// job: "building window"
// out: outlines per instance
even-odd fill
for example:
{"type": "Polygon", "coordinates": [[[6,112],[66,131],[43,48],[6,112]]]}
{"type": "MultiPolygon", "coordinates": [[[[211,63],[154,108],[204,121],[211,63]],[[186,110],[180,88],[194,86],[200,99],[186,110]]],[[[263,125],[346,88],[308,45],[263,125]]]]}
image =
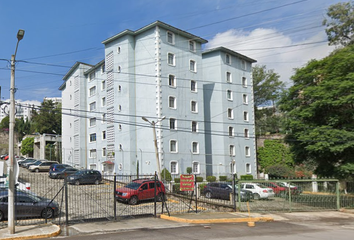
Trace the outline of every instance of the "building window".
{"type": "Polygon", "coordinates": [[[198,130],[198,123],[196,121],[192,121],[192,127],[191,125],[192,132],[197,132],[198,130]]]}
{"type": "Polygon", "coordinates": [[[249,115],[247,111],[244,111],[243,113],[243,117],[244,121],[249,121],[249,115]]]}
{"type": "Polygon", "coordinates": [[[120,93],[121,89],[121,85],[118,86],[118,90],[120,93]]]}
{"type": "Polygon", "coordinates": [[[195,72],[197,71],[196,66],[196,62],[194,60],[190,60],[190,71],[195,72]]]}
{"type": "Polygon", "coordinates": [[[191,112],[196,113],[198,112],[198,108],[197,103],[196,101],[191,101],[191,112]]]}
{"type": "Polygon", "coordinates": [[[117,68],[117,72],[120,73],[121,71],[121,66],[118,66],[117,68]]]}
{"type": "Polygon", "coordinates": [[[172,66],[175,66],[175,55],[171,53],[168,53],[168,64],[172,66]]]}
{"type": "Polygon", "coordinates": [[[232,83],[232,77],[230,72],[226,72],[226,79],[227,83],[232,83]]]}
{"type": "Polygon", "coordinates": [[[196,50],[196,43],[193,41],[189,41],[189,50],[193,52],[197,51],[196,50]]]}
{"type": "Polygon", "coordinates": [[[192,167],[193,174],[200,174],[200,166],[199,162],[193,162],[192,167]]]}
{"type": "Polygon", "coordinates": [[[245,149],[245,155],[246,157],[250,157],[250,147],[246,146],[245,149]]]}
{"type": "Polygon", "coordinates": [[[176,80],[174,75],[169,75],[169,86],[172,87],[176,87],[176,80]]]}
{"type": "Polygon", "coordinates": [[[230,172],[233,174],[237,173],[236,172],[236,163],[234,159],[232,162],[231,160],[230,167],[230,172]]]}
{"type": "Polygon", "coordinates": [[[243,70],[246,70],[246,63],[243,59],[241,62],[241,66],[243,70]]]}
{"type": "Polygon", "coordinates": [[[97,154],[96,153],[96,149],[90,149],[89,154],[89,158],[96,158],[97,154]]]}
{"type": "Polygon", "coordinates": [[[72,100],[72,95],[70,93],[70,100],[72,100]]]}
{"type": "Polygon", "coordinates": [[[122,109],[121,105],[118,105],[118,111],[121,111],[122,109]]]}
{"type": "Polygon", "coordinates": [[[96,109],[96,102],[93,102],[89,104],[90,111],[95,111],[96,109]]]}
{"type": "Polygon", "coordinates": [[[170,152],[173,153],[177,153],[178,149],[177,142],[176,140],[170,140],[170,152]]]}
{"type": "Polygon", "coordinates": [[[233,100],[233,95],[231,90],[227,90],[227,99],[231,101],[233,100]]]}
{"type": "Polygon", "coordinates": [[[170,96],[169,99],[169,108],[176,109],[176,98],[172,96],[170,96]]]}
{"type": "Polygon", "coordinates": [[[172,118],[170,118],[169,123],[171,131],[172,130],[176,130],[177,126],[177,124],[176,119],[172,118]]]}
{"type": "Polygon", "coordinates": [[[106,157],[107,151],[106,153],[106,148],[102,148],[102,157],[106,157]]]}
{"type": "Polygon", "coordinates": [[[117,47],[117,53],[120,54],[121,50],[121,48],[119,47],[117,47]]]}
{"type": "Polygon", "coordinates": [[[167,42],[171,44],[174,44],[174,34],[171,32],[167,32],[167,42]]]}
{"type": "Polygon", "coordinates": [[[101,72],[102,74],[105,73],[105,65],[104,63],[101,67],[101,72]]]}
{"type": "Polygon", "coordinates": [[[246,166],[246,173],[250,174],[251,172],[251,164],[247,163],[246,166]]]}
{"type": "Polygon", "coordinates": [[[91,127],[96,126],[96,118],[90,118],[89,121],[89,126],[91,127]]]}
{"type": "Polygon", "coordinates": [[[96,86],[94,86],[90,88],[89,91],[89,96],[91,97],[95,95],[96,93],[96,86]]]}
{"type": "Polygon", "coordinates": [[[174,161],[171,161],[170,164],[170,168],[171,174],[178,174],[178,162],[174,161]]]}
{"type": "Polygon", "coordinates": [[[242,96],[243,100],[243,104],[248,104],[248,95],[247,94],[243,94],[243,98],[242,96]]]}
{"type": "Polygon", "coordinates": [[[106,89],[106,83],[104,79],[101,83],[101,89],[102,91],[106,89]]]}
{"type": "Polygon", "coordinates": [[[119,123],[118,127],[121,132],[122,129],[122,125],[120,124],[119,123]]]}
{"type": "Polygon", "coordinates": [[[197,82],[193,80],[191,80],[191,91],[193,92],[197,92],[197,82]]]}
{"type": "Polygon", "coordinates": [[[106,131],[102,131],[102,139],[105,140],[106,138],[106,131]]]}
{"type": "Polygon", "coordinates": [[[249,129],[244,129],[244,136],[245,138],[249,138],[249,129]]]}
{"type": "Polygon", "coordinates": [[[106,121],[106,113],[102,114],[102,123],[105,123],[106,121]]]}
{"type": "Polygon", "coordinates": [[[234,145],[230,145],[229,148],[229,152],[230,156],[235,156],[235,146],[234,145]]]}
{"type": "Polygon", "coordinates": [[[192,153],[195,154],[199,154],[199,143],[197,142],[192,142],[192,153]]]}
{"type": "Polygon", "coordinates": [[[246,77],[242,77],[242,85],[243,87],[247,87],[247,81],[246,77]]]}
{"type": "Polygon", "coordinates": [[[92,133],[91,135],[90,133],[90,142],[96,142],[96,133],[92,133]]]}
{"type": "Polygon", "coordinates": [[[231,56],[228,54],[227,53],[225,57],[226,63],[226,64],[230,65],[231,63],[231,56]]]}
{"type": "Polygon", "coordinates": [[[101,100],[101,104],[102,106],[106,106],[106,99],[104,96],[101,100]]]}
{"type": "Polygon", "coordinates": [[[235,136],[234,135],[234,128],[230,126],[229,125],[228,131],[228,135],[231,137],[235,136]]]}
{"type": "Polygon", "coordinates": [[[95,76],[95,72],[91,72],[89,75],[89,81],[90,81],[94,80],[95,76]]]}
{"type": "Polygon", "coordinates": [[[228,116],[229,119],[233,119],[233,109],[232,108],[228,108],[227,112],[228,116]]]}

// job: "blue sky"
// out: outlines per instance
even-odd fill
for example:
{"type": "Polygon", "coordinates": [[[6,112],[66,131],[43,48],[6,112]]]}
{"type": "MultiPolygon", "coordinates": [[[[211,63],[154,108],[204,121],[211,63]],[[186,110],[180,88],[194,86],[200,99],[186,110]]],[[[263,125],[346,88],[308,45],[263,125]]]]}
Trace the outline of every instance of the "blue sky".
{"type": "Polygon", "coordinates": [[[161,21],[201,37],[209,41],[205,48],[224,46],[258,60],[257,64],[265,65],[281,75],[281,80],[288,83],[294,68],[303,66],[307,61],[314,58],[319,59],[325,57],[333,48],[327,46],[324,28],[321,24],[329,6],[342,1],[334,0],[194,0],[136,0],[132,1],[114,0],[102,0],[98,1],[82,0],[63,0],[59,1],[45,0],[16,0],[10,1],[0,0],[0,84],[2,88],[2,100],[7,100],[9,96],[10,80],[10,67],[8,61],[14,53],[17,40],[16,35],[19,28],[26,31],[24,39],[20,42],[16,58],[16,99],[23,101],[42,101],[44,97],[60,97],[62,93],[58,89],[63,82],[62,78],[75,62],[79,61],[91,64],[96,64],[104,58],[104,53],[102,41],[126,29],[136,30],[157,20],[161,21]]]}

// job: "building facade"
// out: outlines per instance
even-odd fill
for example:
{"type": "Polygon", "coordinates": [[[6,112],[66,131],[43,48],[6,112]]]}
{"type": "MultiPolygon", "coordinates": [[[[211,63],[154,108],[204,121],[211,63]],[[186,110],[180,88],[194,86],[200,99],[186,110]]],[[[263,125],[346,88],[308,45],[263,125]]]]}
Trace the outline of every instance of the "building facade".
{"type": "Polygon", "coordinates": [[[204,51],[202,47],[206,40],[162,22],[157,21],[136,31],[126,30],[104,41],[105,51],[105,59],[94,66],[77,62],[66,75],[60,90],[62,90],[62,151],[63,161],[78,167],[93,168],[109,174],[148,174],[156,172],[158,163],[161,169],[165,168],[175,176],[186,172],[188,168],[192,168],[192,172],[205,177],[211,175],[215,176],[236,173],[240,175],[249,174],[256,176],[256,165],[251,66],[254,60],[225,48],[220,48],[204,51]],[[156,149],[154,143],[156,135],[156,149]]]}

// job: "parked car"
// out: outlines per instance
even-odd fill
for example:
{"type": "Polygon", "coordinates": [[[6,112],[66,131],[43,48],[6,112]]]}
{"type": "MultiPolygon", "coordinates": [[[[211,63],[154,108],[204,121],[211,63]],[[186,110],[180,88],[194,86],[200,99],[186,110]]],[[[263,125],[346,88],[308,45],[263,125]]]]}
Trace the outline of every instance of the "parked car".
{"type": "MultiPolygon", "coordinates": [[[[31,184],[27,182],[21,181],[23,180],[19,180],[15,183],[15,187],[19,190],[26,191],[30,191],[30,188],[31,184]]],[[[0,189],[8,189],[8,184],[6,184],[7,179],[5,178],[0,178],[0,189]]]]}
{"type": "Polygon", "coordinates": [[[78,171],[79,171],[78,169],[70,167],[67,167],[59,170],[53,171],[49,171],[49,177],[53,179],[63,179],[77,172],[78,171]]]}
{"type": "Polygon", "coordinates": [[[53,161],[41,161],[34,163],[35,164],[29,166],[29,171],[34,172],[47,171],[49,172],[51,164],[52,165],[57,163],[59,162],[53,161]]]}
{"type": "Polygon", "coordinates": [[[68,164],[52,164],[50,167],[49,173],[50,172],[61,171],[66,168],[72,168],[72,166],[68,164]]]}
{"type": "Polygon", "coordinates": [[[242,183],[241,186],[242,189],[251,191],[255,200],[262,199],[267,199],[275,196],[274,195],[273,189],[267,187],[259,183],[242,183]]]}
{"type": "Polygon", "coordinates": [[[263,182],[265,183],[261,183],[264,185],[272,189],[273,189],[274,194],[277,196],[285,196],[287,192],[287,188],[285,186],[278,184],[280,183],[270,182],[263,182]]]}
{"type": "Polygon", "coordinates": [[[102,176],[100,172],[96,170],[91,170],[87,169],[85,170],[80,170],[75,173],[71,175],[67,178],[68,182],[68,183],[77,185],[84,184],[99,184],[102,180],[102,176]]]}
{"type": "Polygon", "coordinates": [[[29,169],[31,167],[29,166],[36,165],[37,165],[43,162],[49,161],[45,159],[39,159],[33,162],[27,163],[25,166],[25,168],[29,169]]]}
{"type": "Polygon", "coordinates": [[[287,190],[288,192],[289,186],[292,194],[294,195],[297,195],[302,193],[302,188],[300,186],[296,186],[291,184],[288,182],[278,182],[279,185],[284,186],[287,190]]]}
{"type": "Polygon", "coordinates": [[[26,167],[27,164],[30,163],[37,161],[37,159],[31,158],[27,158],[23,161],[19,162],[19,166],[24,167],[26,167]]]}
{"type": "MultiPolygon", "coordinates": [[[[221,199],[230,200],[230,195],[232,192],[232,185],[229,183],[214,182],[212,183],[208,183],[208,184],[204,186],[203,193],[204,194],[206,198],[216,198],[221,199]]],[[[248,201],[253,198],[252,194],[253,193],[247,190],[240,190],[240,193],[241,201],[248,201]]],[[[239,198],[238,195],[238,190],[236,185],[235,194],[236,200],[237,202],[239,198]]]]}
{"type": "MultiPolygon", "coordinates": [[[[36,195],[32,193],[18,190],[15,196],[15,203],[16,217],[19,218],[33,217],[52,218],[58,216],[59,210],[59,204],[49,199],[43,198],[36,195]]],[[[8,190],[0,190],[0,221],[2,221],[8,217],[8,190]]]]}
{"type": "Polygon", "coordinates": [[[149,179],[136,179],[126,185],[126,186],[119,188],[116,189],[116,199],[119,201],[123,202],[128,203],[131,205],[135,205],[140,201],[144,200],[153,199],[155,198],[155,182],[157,183],[156,186],[156,193],[157,201],[162,201],[165,197],[166,191],[165,193],[165,188],[164,184],[160,181],[157,181],[149,179]]]}

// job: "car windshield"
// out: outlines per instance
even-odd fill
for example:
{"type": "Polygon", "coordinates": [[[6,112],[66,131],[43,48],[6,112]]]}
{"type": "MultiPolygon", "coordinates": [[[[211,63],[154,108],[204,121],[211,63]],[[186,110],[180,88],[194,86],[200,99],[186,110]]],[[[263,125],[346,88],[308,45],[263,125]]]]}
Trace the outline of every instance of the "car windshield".
{"type": "Polygon", "coordinates": [[[128,184],[124,187],[136,190],[142,185],[140,183],[132,182],[128,184]]]}
{"type": "Polygon", "coordinates": [[[257,185],[262,188],[268,188],[268,187],[262,184],[258,183],[257,185]]]}
{"type": "Polygon", "coordinates": [[[37,162],[36,162],[32,165],[39,165],[43,162],[39,161],[37,162]]]}
{"type": "Polygon", "coordinates": [[[279,185],[277,186],[283,187],[287,187],[284,183],[280,182],[276,183],[279,185]]]}

